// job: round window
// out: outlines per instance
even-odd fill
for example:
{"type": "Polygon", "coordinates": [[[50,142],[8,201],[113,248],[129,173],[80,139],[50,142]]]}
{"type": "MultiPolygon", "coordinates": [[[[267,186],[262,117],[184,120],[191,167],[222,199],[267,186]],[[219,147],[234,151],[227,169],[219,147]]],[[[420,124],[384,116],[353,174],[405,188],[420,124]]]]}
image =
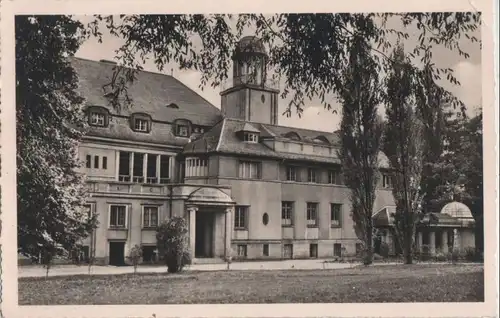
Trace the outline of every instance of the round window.
{"type": "Polygon", "coordinates": [[[266,102],[265,101],[265,95],[263,94],[262,93],[261,98],[262,103],[266,102]]]}
{"type": "Polygon", "coordinates": [[[263,216],[263,224],[266,225],[269,223],[269,217],[267,213],[264,213],[263,216]]]}

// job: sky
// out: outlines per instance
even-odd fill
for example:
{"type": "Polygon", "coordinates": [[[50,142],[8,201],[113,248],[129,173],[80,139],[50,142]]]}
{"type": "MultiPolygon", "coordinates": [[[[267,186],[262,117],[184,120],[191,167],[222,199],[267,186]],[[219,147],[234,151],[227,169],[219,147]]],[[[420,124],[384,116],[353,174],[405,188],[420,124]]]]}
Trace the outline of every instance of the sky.
{"type": "MultiPolygon", "coordinates": [[[[437,67],[453,68],[455,76],[461,84],[459,87],[446,82],[442,85],[449,90],[467,105],[469,115],[473,115],[476,111],[478,105],[481,105],[482,90],[481,85],[481,52],[479,44],[469,42],[462,37],[462,48],[471,56],[467,59],[457,53],[438,46],[433,52],[433,60],[437,67]]],[[[333,108],[337,113],[324,109],[319,100],[307,101],[301,118],[294,110],[289,118],[282,114],[290,101],[279,98],[279,117],[278,121],[280,125],[331,132],[339,129],[341,118],[341,106],[333,101],[333,108]]],[[[98,43],[97,39],[92,38],[83,43],[75,56],[93,60],[113,60],[115,50],[123,44],[123,40],[112,36],[102,27],[103,34],[102,43],[98,43]]],[[[213,89],[208,85],[203,89],[199,88],[201,74],[194,70],[180,70],[177,66],[172,64],[165,67],[162,73],[172,75],[220,109],[220,88],[213,89]]],[[[405,43],[405,49],[413,47],[417,40],[419,34],[410,29],[411,36],[405,43]]],[[[144,67],[147,71],[159,72],[152,61],[148,61],[144,67]]],[[[80,16],[75,18],[83,22],[89,21],[90,17],[80,16]]],[[[243,35],[251,35],[253,30],[247,29],[243,35]]],[[[389,23],[390,26],[398,29],[399,25],[389,23]]],[[[379,112],[384,114],[384,109],[381,105],[379,112]]],[[[476,34],[476,38],[480,38],[480,34],[476,34]]]]}

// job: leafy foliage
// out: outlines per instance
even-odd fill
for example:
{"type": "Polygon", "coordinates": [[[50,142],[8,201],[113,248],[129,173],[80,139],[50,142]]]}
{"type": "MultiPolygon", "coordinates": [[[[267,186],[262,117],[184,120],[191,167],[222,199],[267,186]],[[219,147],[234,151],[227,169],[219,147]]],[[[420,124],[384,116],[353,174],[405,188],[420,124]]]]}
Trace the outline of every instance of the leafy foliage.
{"type": "Polygon", "coordinates": [[[183,267],[191,263],[187,232],[188,234],[188,226],[186,220],[181,217],[173,217],[159,226],[156,235],[159,254],[164,260],[168,268],[168,272],[174,273],[182,271],[183,267]]]}
{"type": "Polygon", "coordinates": [[[142,256],[142,248],[138,245],[134,245],[130,250],[128,258],[131,262],[134,268],[134,275],[137,271],[137,267],[139,264],[141,260],[142,256]]]}
{"type": "Polygon", "coordinates": [[[440,207],[449,202],[454,200],[459,201],[465,204],[470,208],[476,223],[476,245],[480,252],[483,248],[483,160],[482,153],[483,149],[482,140],[483,133],[482,128],[482,113],[471,118],[463,117],[458,117],[448,121],[444,135],[444,150],[435,168],[436,174],[440,175],[443,181],[438,185],[435,198],[437,203],[440,207]]]}
{"type": "Polygon", "coordinates": [[[16,105],[17,127],[17,159],[18,245],[20,253],[38,262],[41,254],[45,261],[68,253],[96,226],[95,216],[89,216],[87,211],[83,206],[86,194],[83,176],[76,171],[80,164],[77,158],[77,146],[85,127],[81,106],[84,99],[76,93],[77,77],[66,58],[77,50],[82,40],[83,25],[65,16],[16,16],[15,23],[16,51],[16,105]]]}
{"type": "MultiPolygon", "coordinates": [[[[414,28],[418,33],[418,42],[410,51],[412,75],[415,85],[421,88],[428,74],[435,80],[443,78],[454,84],[459,84],[451,69],[438,67],[432,63],[432,49],[440,45],[467,58],[469,54],[461,48],[460,38],[466,37],[470,42],[479,42],[474,33],[480,28],[480,13],[464,12],[439,12],[433,13],[305,14],[281,14],[267,15],[257,14],[223,15],[142,15],[98,16],[88,26],[95,36],[101,36],[100,28],[104,25],[114,36],[124,39],[125,43],[116,52],[117,59],[127,68],[117,67],[115,76],[109,86],[112,101],[117,107],[129,101],[126,84],[135,79],[135,72],[148,59],[153,59],[160,71],[168,63],[173,62],[182,68],[200,71],[202,75],[200,87],[210,86],[216,88],[227,78],[233,51],[244,30],[253,29],[256,36],[260,37],[268,49],[270,73],[279,74],[285,78],[282,97],[293,94],[286,111],[287,115],[295,108],[301,115],[305,99],[319,97],[326,108],[331,109],[332,95],[341,92],[344,79],[341,71],[346,65],[348,55],[357,39],[361,39],[369,49],[370,58],[377,62],[372,75],[383,73],[390,68],[384,61],[389,61],[393,43],[391,37],[397,40],[408,39],[414,28]],[[417,64],[427,65],[427,70],[422,70],[417,64]],[[399,23],[402,28],[388,27],[399,23]]],[[[441,87],[435,86],[441,96],[447,97],[454,107],[465,108],[464,104],[441,87]]]]}
{"type": "Polygon", "coordinates": [[[395,235],[403,249],[404,258],[406,263],[411,264],[416,225],[421,217],[421,204],[422,200],[421,185],[425,143],[423,139],[423,125],[412,105],[414,94],[412,90],[412,80],[407,71],[409,67],[405,60],[403,47],[398,47],[393,53],[393,68],[387,77],[387,102],[386,111],[387,121],[384,134],[384,151],[388,158],[394,174],[392,191],[396,205],[396,212],[394,216],[395,235]]]}
{"type": "Polygon", "coordinates": [[[349,55],[349,65],[343,70],[344,81],[339,95],[342,104],[341,143],[338,153],[342,163],[345,185],[350,189],[351,215],[354,222],[355,231],[359,239],[363,241],[365,250],[365,264],[372,263],[373,246],[372,242],[373,228],[372,218],[375,198],[375,192],[378,181],[378,159],[380,148],[382,129],[382,120],[377,114],[377,107],[380,102],[380,83],[378,77],[373,71],[376,67],[376,63],[369,54],[369,49],[361,38],[356,38],[349,55]]]}

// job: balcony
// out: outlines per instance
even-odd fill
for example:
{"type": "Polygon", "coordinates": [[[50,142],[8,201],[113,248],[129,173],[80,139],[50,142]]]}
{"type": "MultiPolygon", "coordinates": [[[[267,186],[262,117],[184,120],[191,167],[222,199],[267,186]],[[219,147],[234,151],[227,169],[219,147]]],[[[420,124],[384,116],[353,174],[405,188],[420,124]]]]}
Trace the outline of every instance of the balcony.
{"type": "Polygon", "coordinates": [[[224,81],[221,85],[221,91],[224,91],[238,85],[247,85],[255,87],[258,87],[271,90],[279,90],[280,84],[279,79],[275,78],[267,78],[261,79],[256,76],[252,74],[246,74],[248,75],[243,75],[236,77],[230,78],[224,81]]]}

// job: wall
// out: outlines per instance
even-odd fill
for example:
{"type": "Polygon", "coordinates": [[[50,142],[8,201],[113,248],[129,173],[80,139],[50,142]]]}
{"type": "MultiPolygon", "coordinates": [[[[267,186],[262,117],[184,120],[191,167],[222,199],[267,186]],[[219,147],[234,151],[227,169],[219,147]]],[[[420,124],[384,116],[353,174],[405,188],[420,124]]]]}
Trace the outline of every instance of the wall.
{"type": "Polygon", "coordinates": [[[273,95],[274,93],[267,91],[262,91],[254,89],[249,89],[249,103],[247,103],[248,110],[249,114],[248,120],[254,122],[264,123],[269,124],[271,123],[272,113],[271,108],[272,110],[273,95]],[[262,102],[262,96],[265,99],[262,102]]]}
{"type": "Polygon", "coordinates": [[[221,108],[222,114],[226,117],[230,118],[245,119],[245,110],[246,90],[235,90],[221,96],[221,108]]]}
{"type": "Polygon", "coordinates": [[[99,226],[96,230],[95,255],[96,258],[107,264],[109,253],[109,240],[119,240],[126,241],[125,248],[125,255],[128,255],[129,250],[135,245],[148,244],[156,244],[155,230],[147,229],[142,229],[142,209],[143,205],[154,205],[159,207],[159,221],[160,223],[169,216],[168,205],[163,199],[153,199],[127,198],[116,195],[111,195],[104,197],[92,197],[89,203],[95,204],[95,211],[98,215],[99,226]],[[128,205],[128,222],[127,229],[121,230],[109,230],[109,210],[111,204],[128,205]]]}

